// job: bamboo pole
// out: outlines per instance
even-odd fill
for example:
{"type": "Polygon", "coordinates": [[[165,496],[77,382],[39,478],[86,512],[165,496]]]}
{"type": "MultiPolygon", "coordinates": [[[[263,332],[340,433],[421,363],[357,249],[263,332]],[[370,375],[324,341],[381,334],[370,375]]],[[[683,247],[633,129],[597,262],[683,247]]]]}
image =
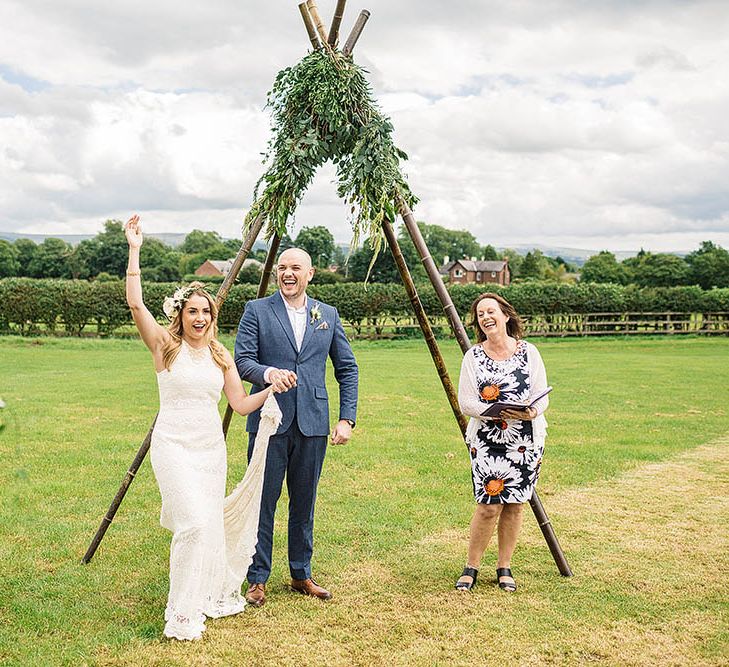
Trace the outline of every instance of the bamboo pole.
{"type": "MultiPolygon", "coordinates": [[[[114,518],[117,511],[150,448],[152,435],[158,415],[156,416],[127,472],[108,510],[82,559],[83,564],[89,564],[114,518]]],[[[216,294],[216,302],[218,306],[222,305],[243,264],[262,228],[264,219],[259,215],[254,221],[245,238],[229,272],[216,294]]]]}
{"type": "Polygon", "coordinates": [[[228,273],[216,294],[216,304],[219,308],[224,302],[242,267],[244,262],[251,250],[262,228],[265,217],[261,214],[255,218],[234,260],[228,273]]]}
{"type": "Polygon", "coordinates": [[[224,438],[227,440],[227,435],[232,419],[234,412],[232,408],[229,403],[226,406],[226,410],[223,417],[222,422],[222,430],[224,438]]]}
{"type": "Polygon", "coordinates": [[[339,35],[339,31],[345,8],[346,0],[338,0],[328,35],[327,41],[332,48],[336,47],[339,35]]]}
{"type": "Polygon", "coordinates": [[[352,52],[371,14],[368,10],[362,10],[359,15],[346,41],[342,52],[344,56],[349,56],[352,52]]]}
{"type": "Polygon", "coordinates": [[[319,39],[322,44],[327,44],[327,34],[325,30],[324,25],[318,10],[315,0],[307,0],[306,4],[316,29],[319,39]]]}
{"type": "Polygon", "coordinates": [[[281,237],[279,234],[274,234],[271,241],[271,245],[268,252],[262,273],[257,294],[257,298],[264,298],[269,284],[272,271],[280,245],[281,237]]]}
{"type": "MultiPolygon", "coordinates": [[[[472,345],[450,296],[445,286],[409,207],[403,200],[399,199],[397,203],[399,211],[405,223],[406,228],[420,256],[431,282],[448,318],[455,336],[464,354],[472,345]]],[[[567,577],[572,576],[572,572],[559,543],[550,521],[538,495],[535,489],[530,501],[530,505],[556,564],[561,574],[567,577]]]]}
{"type": "MultiPolygon", "coordinates": [[[[266,259],[259,284],[257,294],[257,298],[262,298],[265,296],[270,279],[272,269],[280,243],[281,238],[278,234],[274,234],[266,259]]],[[[233,415],[233,410],[228,403],[223,419],[222,424],[223,433],[226,438],[233,415]]]]}
{"type": "Polygon", "coordinates": [[[405,223],[406,228],[413,242],[431,282],[442,305],[446,316],[461,348],[464,353],[471,347],[471,342],[437,268],[432,258],[415,219],[408,205],[402,199],[398,199],[397,203],[399,211],[405,223]]]}
{"type": "Polygon", "coordinates": [[[307,7],[306,2],[302,2],[298,6],[310,40],[313,49],[315,50],[319,49],[321,45],[311,16],[307,7]]]}
{"type": "Polygon", "coordinates": [[[467,420],[460,410],[456,391],[448,373],[447,369],[423,306],[400,248],[391,222],[385,219],[382,224],[383,231],[411,302],[440,379],[454,415],[463,435],[465,436],[467,420]]]}
{"type": "Polygon", "coordinates": [[[535,488],[530,501],[530,505],[540,528],[561,575],[567,577],[573,576],[572,571],[557,538],[556,534],[535,488]]]}
{"type": "Polygon", "coordinates": [[[85,564],[88,564],[96,551],[113,519],[125,495],[145,457],[150,447],[152,434],[158,416],[155,416],[154,420],[141,445],[135,457],[130,465],[112,502],[89,546],[81,561],[85,564]]]}

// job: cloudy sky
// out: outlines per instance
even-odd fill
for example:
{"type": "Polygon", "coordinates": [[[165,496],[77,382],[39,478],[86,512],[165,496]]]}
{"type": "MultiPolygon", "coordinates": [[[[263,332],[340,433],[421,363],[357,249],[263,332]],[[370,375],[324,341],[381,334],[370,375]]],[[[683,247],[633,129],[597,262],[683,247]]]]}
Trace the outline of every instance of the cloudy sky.
{"type": "MultiPolygon", "coordinates": [[[[376,97],[395,123],[397,143],[411,156],[404,169],[421,202],[415,210],[418,219],[472,232],[480,241],[502,246],[531,243],[590,249],[690,250],[708,238],[729,248],[729,3],[681,0],[464,0],[452,3],[430,0],[349,0],[342,29],[345,37],[361,8],[373,12],[354,57],[369,69],[376,97]]],[[[277,71],[303,57],[309,44],[294,0],[210,0],[203,2],[152,0],[102,3],[79,0],[0,0],[0,230],[32,233],[96,233],[105,220],[139,212],[149,232],[185,232],[195,228],[214,229],[227,237],[238,236],[242,217],[250,203],[269,133],[269,117],[262,104],[277,71]]],[[[303,225],[326,224],[339,242],[350,240],[346,208],[336,199],[333,168],[324,168],[298,210],[293,234],[303,225]]],[[[318,0],[327,26],[336,0],[318,0]]]]}

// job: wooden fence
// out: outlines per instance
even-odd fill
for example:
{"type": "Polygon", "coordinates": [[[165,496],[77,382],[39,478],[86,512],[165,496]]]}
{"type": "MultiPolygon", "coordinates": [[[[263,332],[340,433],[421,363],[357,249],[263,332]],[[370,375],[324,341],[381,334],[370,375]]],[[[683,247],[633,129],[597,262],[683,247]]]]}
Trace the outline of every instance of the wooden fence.
{"type": "MultiPolygon", "coordinates": [[[[614,335],[671,335],[684,334],[729,335],[729,312],[684,313],[676,312],[608,312],[604,313],[587,313],[532,315],[522,317],[526,336],[561,337],[614,335]]],[[[384,316],[357,322],[344,322],[348,332],[355,338],[379,338],[418,337],[419,327],[413,318],[391,318],[384,316]]],[[[447,320],[439,317],[430,319],[437,335],[449,335],[447,320]]]]}
{"type": "MultiPolygon", "coordinates": [[[[522,316],[526,335],[530,336],[549,337],[644,335],[678,335],[682,334],[729,335],[729,311],[694,313],[668,312],[619,312],[534,315],[522,316]]],[[[380,339],[417,338],[422,335],[418,324],[414,317],[392,317],[383,315],[359,320],[344,320],[345,329],[350,337],[356,339],[380,339]]],[[[122,337],[137,336],[136,330],[131,323],[122,325],[109,332],[91,323],[79,327],[78,322],[71,328],[59,322],[50,330],[47,325],[36,322],[25,322],[22,327],[12,324],[0,333],[28,335],[86,336],[111,335],[122,337]]],[[[446,317],[430,317],[435,335],[448,338],[451,334],[446,317]]],[[[234,333],[236,328],[228,329],[221,327],[222,333],[234,333]]]]}
{"type": "Polygon", "coordinates": [[[597,336],[601,335],[684,334],[729,334],[729,312],[693,313],[665,312],[628,312],[620,313],[611,312],[607,313],[565,314],[531,316],[526,318],[526,328],[530,335],[537,336],[597,336]]]}

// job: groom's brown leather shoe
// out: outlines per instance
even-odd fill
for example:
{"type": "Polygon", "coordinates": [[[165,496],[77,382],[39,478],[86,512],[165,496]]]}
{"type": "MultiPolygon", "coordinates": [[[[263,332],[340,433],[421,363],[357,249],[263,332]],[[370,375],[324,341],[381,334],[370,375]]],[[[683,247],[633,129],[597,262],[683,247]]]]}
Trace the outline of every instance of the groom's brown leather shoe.
{"type": "Polygon", "coordinates": [[[312,578],[302,580],[292,579],[291,587],[295,591],[324,600],[328,600],[332,598],[332,594],[328,591],[316,583],[312,578]]]}
{"type": "Polygon", "coordinates": [[[265,603],[265,584],[261,583],[251,583],[249,586],[245,596],[246,601],[251,605],[255,607],[262,607],[265,603]]]}

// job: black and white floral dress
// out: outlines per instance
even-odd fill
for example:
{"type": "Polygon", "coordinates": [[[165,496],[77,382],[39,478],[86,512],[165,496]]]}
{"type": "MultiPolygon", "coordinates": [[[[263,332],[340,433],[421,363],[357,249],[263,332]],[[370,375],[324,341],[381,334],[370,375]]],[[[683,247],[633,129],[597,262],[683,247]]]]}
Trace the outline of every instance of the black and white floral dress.
{"type": "Polygon", "coordinates": [[[542,415],[548,403],[546,396],[535,405],[538,415],[534,421],[482,418],[481,414],[489,404],[499,400],[525,401],[546,387],[546,375],[540,355],[533,345],[520,340],[512,357],[505,360],[494,360],[488,356],[480,344],[470,349],[464,358],[459,387],[459,401],[464,412],[472,417],[466,439],[470,452],[474,495],[477,502],[486,504],[523,503],[530,500],[539,475],[546,434],[546,421],[542,415]]]}

